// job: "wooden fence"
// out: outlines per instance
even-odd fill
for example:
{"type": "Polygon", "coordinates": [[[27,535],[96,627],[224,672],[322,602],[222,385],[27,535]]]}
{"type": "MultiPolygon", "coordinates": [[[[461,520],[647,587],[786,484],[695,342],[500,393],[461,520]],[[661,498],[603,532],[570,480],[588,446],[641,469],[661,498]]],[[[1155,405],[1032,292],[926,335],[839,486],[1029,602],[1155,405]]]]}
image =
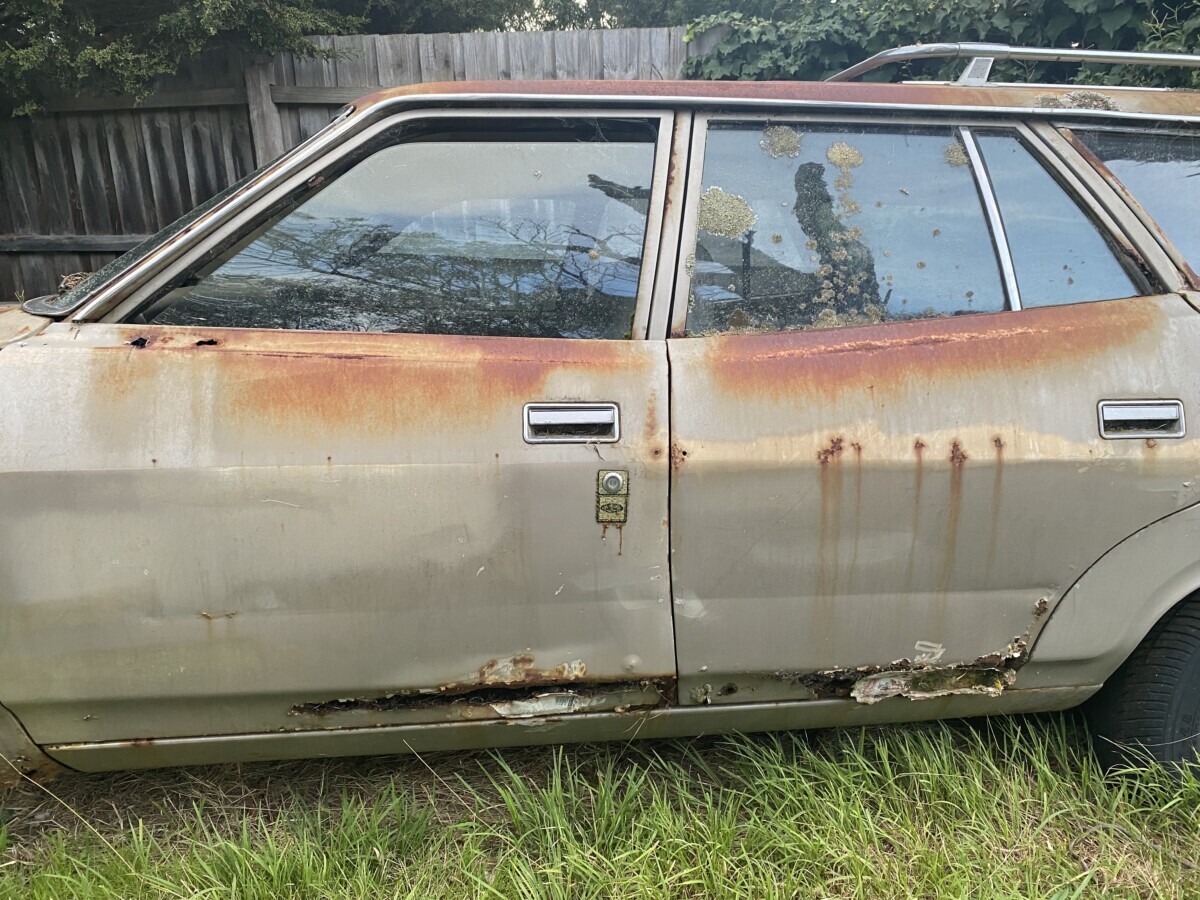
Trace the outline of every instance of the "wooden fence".
{"type": "Polygon", "coordinates": [[[338,53],[333,59],[301,58],[283,53],[270,62],[248,62],[232,54],[212,55],[191,63],[142,101],[121,97],[79,98],[52,104],[44,116],[0,122],[0,302],[54,292],[62,275],[79,271],[93,271],[230,184],[322,128],[339,107],[379,86],[460,80],[679,79],[692,44],[683,43],[683,28],[585,31],[319,37],[315,43],[338,53]]]}

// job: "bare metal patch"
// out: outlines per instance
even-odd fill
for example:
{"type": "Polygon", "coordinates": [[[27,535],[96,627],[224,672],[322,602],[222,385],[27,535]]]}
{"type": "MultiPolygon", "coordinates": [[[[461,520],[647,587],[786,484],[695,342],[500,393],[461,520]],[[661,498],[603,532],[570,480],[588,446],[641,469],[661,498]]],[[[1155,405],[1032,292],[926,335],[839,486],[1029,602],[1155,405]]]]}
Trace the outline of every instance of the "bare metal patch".
{"type": "Polygon", "coordinates": [[[854,684],[850,696],[865,705],[896,697],[906,697],[912,700],[930,699],[955,694],[980,694],[996,697],[1015,682],[1016,673],[1011,670],[992,668],[932,668],[895,672],[884,672],[865,677],[854,684]]]}
{"type": "Polygon", "coordinates": [[[791,127],[779,125],[765,127],[760,147],[771,157],[776,158],[785,157],[794,158],[799,156],[802,144],[802,134],[797,130],[791,127]]]}
{"type": "Polygon", "coordinates": [[[572,692],[560,692],[558,693],[545,693],[530,697],[491,703],[491,708],[495,713],[503,718],[519,719],[545,715],[569,714],[605,706],[607,698],[603,696],[589,696],[572,692]]]}
{"type": "Polygon", "coordinates": [[[953,694],[981,694],[994,697],[1015,683],[1016,671],[1027,661],[1030,631],[1015,638],[1003,649],[967,662],[937,666],[921,660],[933,656],[940,659],[945,650],[942,645],[924,641],[918,642],[916,660],[904,658],[887,665],[865,665],[849,668],[836,668],[789,676],[822,698],[851,697],[865,705],[896,697],[906,697],[915,701],[953,694]]]}
{"type": "Polygon", "coordinates": [[[712,234],[733,239],[739,238],[752,228],[757,223],[757,216],[745,198],[714,186],[707,189],[701,195],[698,216],[698,225],[700,229],[712,234]]]}

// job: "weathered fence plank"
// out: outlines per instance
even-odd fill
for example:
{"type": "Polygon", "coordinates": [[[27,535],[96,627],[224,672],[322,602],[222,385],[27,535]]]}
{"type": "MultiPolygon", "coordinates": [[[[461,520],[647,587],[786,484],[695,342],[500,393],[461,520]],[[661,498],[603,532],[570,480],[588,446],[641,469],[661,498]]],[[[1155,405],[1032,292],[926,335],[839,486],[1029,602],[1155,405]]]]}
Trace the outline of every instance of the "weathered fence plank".
{"type": "Polygon", "coordinates": [[[248,112],[253,140],[255,164],[261,166],[281,155],[285,150],[283,126],[279,111],[273,101],[271,84],[275,77],[275,66],[268,64],[249,65],[245,70],[245,80],[248,112]]]}
{"type": "Polygon", "coordinates": [[[148,97],[89,97],[56,99],[38,119],[0,121],[0,301],[53,292],[64,274],[99,267],[256,167],[265,164],[323,127],[338,108],[381,86],[463,80],[680,78],[688,51],[681,28],[558,32],[314,37],[317,46],[335,53],[331,59],[280,54],[271,61],[248,60],[234,53],[211,54],[187,64],[148,97]]]}

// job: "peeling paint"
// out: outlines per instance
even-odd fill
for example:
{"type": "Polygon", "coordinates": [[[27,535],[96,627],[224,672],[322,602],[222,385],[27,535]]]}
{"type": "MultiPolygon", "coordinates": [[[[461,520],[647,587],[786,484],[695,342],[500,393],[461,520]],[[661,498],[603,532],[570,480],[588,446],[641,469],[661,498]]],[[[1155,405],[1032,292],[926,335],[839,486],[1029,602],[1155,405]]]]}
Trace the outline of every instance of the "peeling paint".
{"type": "Polygon", "coordinates": [[[929,699],[956,694],[981,694],[996,697],[1015,682],[1015,671],[991,668],[933,668],[896,672],[884,672],[865,677],[854,684],[850,695],[862,704],[871,704],[895,697],[905,697],[911,700],[929,699]]]}
{"type": "Polygon", "coordinates": [[[360,712],[380,713],[438,709],[449,710],[456,718],[475,719],[490,712],[503,718],[526,718],[536,716],[566,714],[588,710],[649,708],[669,702],[674,694],[673,683],[663,679],[645,679],[633,681],[605,682],[582,685],[569,690],[546,690],[546,685],[511,685],[463,688],[451,691],[416,689],[397,691],[373,697],[351,697],[297,704],[289,711],[289,716],[319,718],[343,713],[360,712]]]}
{"type": "Polygon", "coordinates": [[[569,714],[604,707],[605,697],[590,696],[574,692],[540,693],[532,697],[516,699],[489,704],[492,710],[503,718],[529,718],[537,716],[559,714],[569,714]]]}
{"type": "Polygon", "coordinates": [[[1027,660],[1029,632],[1016,638],[1004,649],[969,662],[940,666],[929,664],[942,656],[923,659],[921,654],[928,648],[944,649],[940,644],[918,641],[916,660],[900,659],[886,666],[865,665],[848,668],[827,669],[811,673],[779,673],[777,677],[795,682],[811,690],[816,697],[823,699],[850,697],[866,705],[899,696],[919,700],[954,694],[974,693],[995,696],[1015,683],[1016,672],[1027,660]]]}

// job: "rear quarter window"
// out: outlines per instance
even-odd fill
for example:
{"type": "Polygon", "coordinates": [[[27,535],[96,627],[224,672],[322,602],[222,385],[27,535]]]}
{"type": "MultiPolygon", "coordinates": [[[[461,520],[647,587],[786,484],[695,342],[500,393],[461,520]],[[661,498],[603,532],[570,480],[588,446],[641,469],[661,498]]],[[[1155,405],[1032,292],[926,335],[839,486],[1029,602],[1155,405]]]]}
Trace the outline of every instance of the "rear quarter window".
{"type": "Polygon", "coordinates": [[[1156,222],[1164,234],[1176,247],[1193,270],[1200,269],[1200,230],[1196,218],[1200,202],[1200,134],[1160,130],[1131,132],[1082,129],[1073,132],[1075,137],[1098,158],[1156,222]]]}

